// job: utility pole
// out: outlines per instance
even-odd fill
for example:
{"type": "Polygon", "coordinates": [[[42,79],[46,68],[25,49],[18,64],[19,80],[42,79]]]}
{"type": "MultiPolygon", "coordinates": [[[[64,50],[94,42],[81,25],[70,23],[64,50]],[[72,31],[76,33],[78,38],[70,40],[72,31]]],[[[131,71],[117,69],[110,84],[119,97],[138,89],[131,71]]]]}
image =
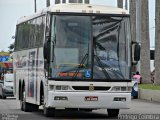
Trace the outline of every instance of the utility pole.
{"type": "Polygon", "coordinates": [[[140,6],[141,10],[141,33],[140,31],[141,35],[141,71],[142,79],[142,83],[147,83],[145,84],[151,83],[150,76],[150,45],[149,30],[149,15],[148,2],[149,4],[148,0],[140,0],[141,2],[141,8],[140,6]]]}
{"type": "MultiPolygon", "coordinates": [[[[142,5],[141,1],[142,0],[136,0],[136,42],[141,43],[141,3],[142,5]]],[[[141,62],[140,60],[136,66],[136,71],[139,71],[141,74],[141,62]]]]}
{"type": "Polygon", "coordinates": [[[137,42],[136,37],[136,17],[137,19],[136,10],[136,1],[134,0],[130,0],[130,11],[129,9],[130,13],[130,16],[131,20],[130,18],[131,22],[131,28],[132,40],[133,42],[137,42]]]}
{"type": "Polygon", "coordinates": [[[35,8],[34,6],[35,10],[35,14],[37,11],[36,0],[34,0],[34,2],[35,8]]]}
{"type": "Polygon", "coordinates": [[[137,42],[141,42],[141,3],[142,5],[141,0],[136,0],[136,17],[137,15],[136,20],[137,21],[136,28],[136,32],[137,30],[136,34],[136,38],[137,42]]]}
{"type": "MultiPolygon", "coordinates": [[[[128,5],[130,5],[129,9],[130,13],[131,29],[132,42],[137,42],[136,36],[137,38],[136,34],[137,36],[136,31],[136,21],[137,17],[136,12],[137,11],[136,6],[136,1],[134,0],[130,0],[130,4],[128,5]]],[[[132,72],[136,73],[134,72],[139,71],[137,70],[137,66],[138,65],[134,64],[132,66],[132,72]]]]}
{"type": "Polygon", "coordinates": [[[160,63],[160,31],[159,33],[160,29],[160,0],[156,0],[155,7],[155,74],[154,85],[160,85],[160,65],[159,67],[160,63]]]}

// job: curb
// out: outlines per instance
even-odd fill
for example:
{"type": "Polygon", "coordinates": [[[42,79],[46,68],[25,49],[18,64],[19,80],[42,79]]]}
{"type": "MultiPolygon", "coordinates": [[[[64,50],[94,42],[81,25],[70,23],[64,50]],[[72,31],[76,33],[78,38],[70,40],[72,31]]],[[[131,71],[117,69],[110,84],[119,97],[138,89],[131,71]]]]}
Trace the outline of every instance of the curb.
{"type": "Polygon", "coordinates": [[[160,90],[155,90],[143,89],[139,89],[138,92],[138,98],[140,99],[147,100],[151,101],[160,102],[160,90]]]}

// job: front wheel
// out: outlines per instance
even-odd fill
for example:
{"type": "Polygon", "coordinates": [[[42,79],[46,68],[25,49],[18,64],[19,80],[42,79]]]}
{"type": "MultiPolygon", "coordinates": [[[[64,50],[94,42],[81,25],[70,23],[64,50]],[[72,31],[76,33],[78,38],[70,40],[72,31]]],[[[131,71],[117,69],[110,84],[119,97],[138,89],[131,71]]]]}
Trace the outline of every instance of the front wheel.
{"type": "Polygon", "coordinates": [[[53,108],[49,108],[45,107],[45,104],[44,107],[44,111],[43,112],[46,117],[54,117],[55,115],[55,109],[53,108]]]}
{"type": "Polygon", "coordinates": [[[119,111],[119,109],[107,109],[108,115],[110,117],[118,117],[119,111]]]}
{"type": "Polygon", "coordinates": [[[88,109],[84,108],[86,109],[79,109],[86,112],[92,112],[93,109],[88,109]]]}
{"type": "Polygon", "coordinates": [[[2,94],[2,99],[6,99],[6,97],[3,89],[2,94]]]}

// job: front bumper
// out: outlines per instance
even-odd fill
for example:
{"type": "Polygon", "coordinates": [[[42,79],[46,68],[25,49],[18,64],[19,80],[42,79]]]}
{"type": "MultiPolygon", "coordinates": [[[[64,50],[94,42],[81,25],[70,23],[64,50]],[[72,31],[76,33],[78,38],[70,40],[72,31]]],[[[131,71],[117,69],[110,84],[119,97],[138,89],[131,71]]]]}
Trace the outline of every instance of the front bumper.
{"type": "Polygon", "coordinates": [[[100,109],[112,108],[115,109],[126,109],[130,108],[131,100],[131,93],[115,93],[97,92],[59,92],[49,91],[48,94],[48,102],[47,107],[51,107],[59,109],[72,108],[83,108],[100,109]],[[99,98],[95,101],[87,101],[84,99],[88,96],[89,97],[94,97],[99,98]],[[67,97],[67,100],[55,100],[55,97],[58,97],[56,96],[67,97]],[[122,98],[120,97],[127,99],[124,101],[114,101],[114,99],[115,97],[120,98],[122,98]]]}

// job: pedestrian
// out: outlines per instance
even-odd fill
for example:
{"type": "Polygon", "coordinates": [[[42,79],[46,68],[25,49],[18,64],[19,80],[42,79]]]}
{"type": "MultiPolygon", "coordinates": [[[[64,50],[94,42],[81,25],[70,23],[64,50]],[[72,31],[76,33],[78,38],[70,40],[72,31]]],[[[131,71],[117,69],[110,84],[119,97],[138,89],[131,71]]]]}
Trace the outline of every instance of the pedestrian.
{"type": "Polygon", "coordinates": [[[138,82],[136,83],[141,84],[142,77],[141,76],[138,71],[137,71],[135,75],[133,75],[133,78],[138,82]]]}

